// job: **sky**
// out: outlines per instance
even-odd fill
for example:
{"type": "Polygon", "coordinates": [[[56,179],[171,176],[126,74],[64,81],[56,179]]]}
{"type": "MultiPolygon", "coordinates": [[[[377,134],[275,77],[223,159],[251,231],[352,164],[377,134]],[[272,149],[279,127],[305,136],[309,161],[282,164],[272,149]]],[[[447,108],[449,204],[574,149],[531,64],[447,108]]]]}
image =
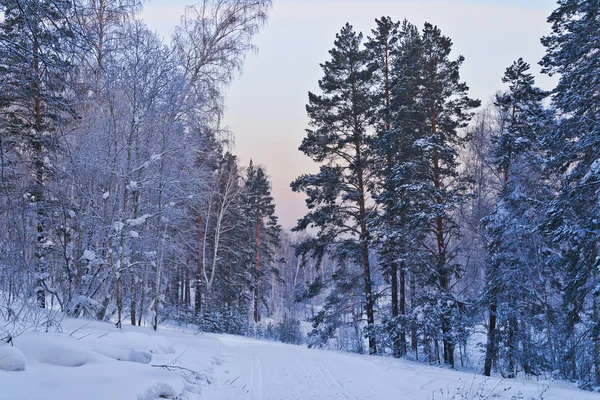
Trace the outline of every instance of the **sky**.
{"type": "MultiPolygon", "coordinates": [[[[274,0],[267,25],[253,40],[260,50],[247,56],[243,73],[232,84],[227,93],[224,123],[235,135],[235,151],[243,165],[250,160],[265,167],[272,181],[277,214],[284,228],[291,228],[305,212],[304,195],[292,192],[289,185],[299,175],[316,172],[318,168],[312,161],[298,150],[308,124],[305,108],[309,91],[318,92],[318,80],[323,76],[319,64],[329,59],[328,51],[332,48],[335,35],[347,21],[368,37],[377,17],[388,16],[395,20],[407,19],[420,27],[426,21],[438,26],[454,43],[452,57],[465,56],[461,77],[470,87],[470,96],[488,102],[496,92],[503,89],[501,78],[507,66],[520,57],[531,64],[538,79],[537,84],[545,89],[551,89],[556,80],[540,74],[537,64],[545,52],[539,39],[550,32],[550,25],[545,21],[557,4],[553,0],[274,0]]],[[[162,36],[168,39],[183,12],[185,5],[194,4],[193,0],[151,0],[144,8],[143,17],[147,24],[162,36]]]]}

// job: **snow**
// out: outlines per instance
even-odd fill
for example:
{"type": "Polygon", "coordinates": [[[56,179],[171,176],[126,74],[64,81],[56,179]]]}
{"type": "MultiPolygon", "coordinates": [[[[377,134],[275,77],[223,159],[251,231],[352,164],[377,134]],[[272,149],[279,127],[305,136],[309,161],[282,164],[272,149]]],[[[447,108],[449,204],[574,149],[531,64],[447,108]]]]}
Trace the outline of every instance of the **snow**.
{"type": "Polygon", "coordinates": [[[0,345],[0,371],[24,371],[26,368],[26,359],[22,352],[18,349],[8,344],[0,345]]]}
{"type": "Polygon", "coordinates": [[[389,399],[421,400],[458,398],[537,399],[543,394],[544,400],[598,400],[600,395],[575,389],[573,384],[562,382],[502,380],[394,358],[340,353],[228,335],[200,334],[173,329],[160,329],[156,332],[144,327],[125,326],[120,331],[111,324],[63,318],[62,333],[30,331],[13,338],[14,346],[2,345],[0,349],[0,400],[82,399],[127,399],[150,400],[165,398],[225,400],[338,399],[384,400],[389,399]],[[6,365],[19,367],[7,369],[6,365]]]}
{"type": "Polygon", "coordinates": [[[97,346],[93,348],[94,351],[105,356],[116,360],[123,361],[135,362],[143,364],[150,364],[152,359],[152,355],[149,351],[145,350],[130,350],[122,349],[111,346],[103,345],[105,346],[97,346]]]}
{"type": "Polygon", "coordinates": [[[138,226],[144,224],[146,221],[150,216],[149,214],[145,214],[135,219],[129,219],[127,220],[127,224],[130,226],[138,226]]]}
{"type": "Polygon", "coordinates": [[[96,259],[96,255],[94,251],[86,249],[87,250],[84,250],[83,256],[80,258],[83,260],[92,261],[96,259]]]}
{"type": "Polygon", "coordinates": [[[116,221],[115,223],[114,221],[113,227],[116,232],[120,232],[123,228],[124,227],[124,223],[120,221],[116,221]]]}
{"type": "Polygon", "coordinates": [[[82,366],[95,359],[94,353],[71,337],[55,333],[48,333],[42,336],[35,332],[28,332],[14,339],[15,346],[22,351],[29,364],[34,364],[39,363],[65,367],[77,367],[82,366]]]}
{"type": "Polygon", "coordinates": [[[138,190],[138,182],[134,181],[131,180],[127,186],[126,184],[126,189],[131,190],[129,191],[134,191],[138,190]]]}

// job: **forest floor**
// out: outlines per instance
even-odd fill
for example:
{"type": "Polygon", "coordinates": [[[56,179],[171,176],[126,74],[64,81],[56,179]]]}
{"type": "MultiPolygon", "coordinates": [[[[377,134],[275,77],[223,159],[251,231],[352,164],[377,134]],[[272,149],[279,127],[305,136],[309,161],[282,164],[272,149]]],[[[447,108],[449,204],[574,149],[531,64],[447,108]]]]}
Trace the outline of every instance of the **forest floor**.
{"type": "Polygon", "coordinates": [[[0,347],[0,400],[138,399],[145,400],[164,398],[181,399],[240,400],[348,399],[405,400],[494,399],[599,400],[600,395],[578,390],[566,382],[503,380],[392,358],[340,353],[228,335],[204,334],[165,329],[154,332],[148,328],[127,326],[117,331],[112,324],[79,320],[63,319],[60,325],[63,333],[46,333],[42,331],[29,331],[14,338],[14,346],[4,345],[0,347]]]}

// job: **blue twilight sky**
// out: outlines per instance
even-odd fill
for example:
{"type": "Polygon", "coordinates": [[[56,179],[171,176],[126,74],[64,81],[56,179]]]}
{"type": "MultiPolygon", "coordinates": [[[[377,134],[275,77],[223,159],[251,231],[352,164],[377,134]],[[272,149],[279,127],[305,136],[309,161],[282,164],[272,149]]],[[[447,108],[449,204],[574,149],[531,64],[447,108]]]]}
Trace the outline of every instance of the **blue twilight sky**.
{"type": "MultiPolygon", "coordinates": [[[[537,63],[545,53],[539,39],[551,31],[546,19],[557,4],[554,0],[291,0],[273,0],[274,5],[267,25],[254,41],[259,47],[258,53],[248,55],[242,76],[233,83],[227,94],[225,124],[233,131],[236,141],[235,150],[245,165],[251,157],[257,163],[265,166],[273,182],[273,192],[277,205],[277,213],[283,226],[290,227],[304,214],[304,195],[291,192],[288,185],[297,175],[316,171],[316,166],[297,149],[302,140],[307,123],[305,108],[308,91],[318,91],[317,81],[323,74],[318,64],[328,59],[328,51],[332,46],[335,35],[346,21],[367,35],[374,25],[374,18],[389,16],[396,20],[406,19],[420,26],[427,21],[439,26],[444,34],[452,38],[454,58],[461,54],[466,58],[461,74],[462,79],[469,84],[471,96],[487,102],[496,91],[503,89],[501,78],[506,67],[519,57],[523,57],[538,72],[537,63]]],[[[194,4],[194,0],[152,0],[145,5],[143,17],[150,27],[167,39],[187,4],[194,4]]],[[[551,89],[555,80],[540,75],[538,83],[543,89],[551,89]]]]}

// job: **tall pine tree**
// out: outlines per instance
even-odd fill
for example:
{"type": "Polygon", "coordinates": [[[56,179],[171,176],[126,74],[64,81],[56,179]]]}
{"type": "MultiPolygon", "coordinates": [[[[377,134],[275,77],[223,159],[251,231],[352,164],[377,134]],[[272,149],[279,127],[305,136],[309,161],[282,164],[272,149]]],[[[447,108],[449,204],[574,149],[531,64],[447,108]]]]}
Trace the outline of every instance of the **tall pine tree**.
{"type": "MultiPolygon", "coordinates": [[[[375,109],[375,123],[378,138],[386,137],[392,129],[392,111],[391,107],[392,87],[392,68],[397,53],[396,49],[400,38],[400,24],[389,17],[383,17],[375,20],[377,27],[372,30],[372,35],[365,44],[374,73],[373,78],[374,85],[373,102],[375,109]]],[[[397,328],[399,312],[405,315],[405,271],[400,267],[401,280],[399,285],[398,278],[399,264],[398,259],[398,241],[388,235],[382,235],[379,240],[378,253],[384,272],[389,278],[391,286],[391,317],[388,322],[394,357],[400,357],[406,353],[405,344],[406,338],[403,329],[399,333],[397,328]],[[400,305],[399,302],[399,288],[400,290],[400,305]]],[[[379,163],[385,167],[374,172],[383,177],[382,184],[374,187],[375,195],[382,205],[382,214],[377,222],[378,230],[382,230],[381,225],[387,227],[396,221],[396,216],[393,210],[396,204],[392,195],[379,198],[381,192],[392,193],[393,189],[390,184],[389,178],[394,168],[393,150],[388,146],[394,147],[392,143],[385,143],[376,140],[374,147],[379,163]]]]}
{"type": "Polygon", "coordinates": [[[275,214],[275,207],[271,193],[271,186],[262,167],[255,168],[251,161],[246,173],[245,192],[245,198],[246,216],[250,230],[253,234],[254,242],[254,268],[251,275],[254,279],[252,286],[253,290],[253,314],[254,322],[260,322],[259,306],[260,296],[259,286],[261,282],[260,278],[271,270],[266,267],[271,267],[273,262],[274,248],[279,242],[279,236],[281,229],[277,222],[277,218],[275,214]]]}
{"type": "Polygon", "coordinates": [[[487,289],[484,296],[489,309],[488,338],[484,370],[485,376],[490,376],[492,365],[496,365],[506,377],[514,377],[519,369],[530,375],[546,366],[541,355],[542,351],[533,344],[532,332],[537,332],[536,338],[545,337],[540,331],[547,326],[537,324],[534,315],[543,314],[546,308],[539,300],[545,298],[542,293],[546,286],[544,264],[539,248],[543,238],[534,230],[539,219],[536,211],[542,198],[538,157],[536,153],[537,140],[546,115],[541,102],[548,94],[534,86],[534,77],[529,73],[530,65],[520,59],[507,68],[501,81],[509,86],[508,91],[496,96],[495,104],[498,108],[503,122],[503,128],[499,136],[494,138],[495,144],[493,154],[501,183],[501,190],[494,212],[484,221],[488,231],[489,265],[487,269],[487,289]]]}
{"type": "Polygon", "coordinates": [[[568,377],[600,385],[600,289],[599,256],[600,208],[600,122],[597,115],[600,105],[600,55],[597,48],[600,41],[600,5],[599,1],[559,0],[557,9],[547,19],[552,25],[552,33],[541,40],[547,51],[541,63],[546,73],[560,75],[559,83],[553,92],[553,104],[558,114],[558,124],[544,137],[544,144],[548,152],[548,171],[551,176],[560,180],[562,186],[559,195],[550,205],[548,213],[550,221],[547,227],[554,240],[564,243],[563,258],[561,262],[565,269],[565,335],[570,339],[564,357],[569,366],[563,369],[568,377]],[[579,361],[592,363],[594,369],[588,372],[579,369],[579,361]],[[576,359],[577,353],[582,354],[581,360],[576,359]]]}
{"type": "Polygon", "coordinates": [[[468,97],[468,86],[460,80],[460,68],[465,58],[461,56],[451,61],[452,40],[441,33],[440,29],[426,22],[421,34],[421,58],[417,67],[420,72],[418,89],[416,93],[419,116],[418,136],[412,144],[419,155],[415,159],[414,169],[417,171],[412,183],[424,197],[417,212],[424,217],[425,240],[421,242],[424,253],[423,268],[419,273],[425,285],[433,290],[422,299],[440,313],[440,327],[442,335],[444,362],[454,367],[455,323],[460,312],[460,304],[451,291],[453,280],[459,277],[462,268],[456,262],[457,248],[456,244],[460,234],[454,211],[464,199],[466,186],[459,173],[458,150],[469,138],[459,131],[466,126],[472,117],[472,110],[481,103],[468,97]]]}
{"type": "Polygon", "coordinates": [[[72,3],[68,0],[1,0],[0,7],[4,17],[0,22],[0,85],[4,88],[5,98],[0,110],[0,114],[4,117],[7,134],[12,137],[25,156],[32,177],[25,194],[34,213],[33,219],[35,242],[31,244],[34,249],[34,268],[37,279],[36,295],[39,306],[45,307],[46,280],[52,259],[51,254],[54,248],[51,229],[52,218],[47,187],[54,172],[52,160],[57,152],[61,125],[74,113],[66,95],[70,78],[72,53],[70,46],[75,36],[69,18],[72,13],[72,3]]]}
{"type": "Polygon", "coordinates": [[[369,197],[369,189],[373,182],[372,167],[372,135],[369,130],[373,111],[371,100],[373,69],[369,62],[368,54],[361,46],[362,34],[355,33],[351,25],[346,24],[336,36],[334,47],[330,52],[331,60],[321,64],[324,74],[319,83],[322,95],[309,93],[309,102],[306,107],[310,122],[310,128],[300,147],[301,151],[318,163],[322,163],[319,173],[298,177],[291,185],[294,191],[307,193],[306,203],[309,211],[298,223],[294,230],[299,231],[313,226],[318,229],[317,237],[300,245],[300,252],[310,252],[322,256],[326,249],[330,249],[336,258],[361,266],[362,272],[362,281],[364,296],[364,306],[369,334],[369,354],[377,353],[376,339],[373,334],[374,326],[374,301],[371,277],[370,249],[372,240],[371,227],[374,214],[373,203],[369,197]]]}

